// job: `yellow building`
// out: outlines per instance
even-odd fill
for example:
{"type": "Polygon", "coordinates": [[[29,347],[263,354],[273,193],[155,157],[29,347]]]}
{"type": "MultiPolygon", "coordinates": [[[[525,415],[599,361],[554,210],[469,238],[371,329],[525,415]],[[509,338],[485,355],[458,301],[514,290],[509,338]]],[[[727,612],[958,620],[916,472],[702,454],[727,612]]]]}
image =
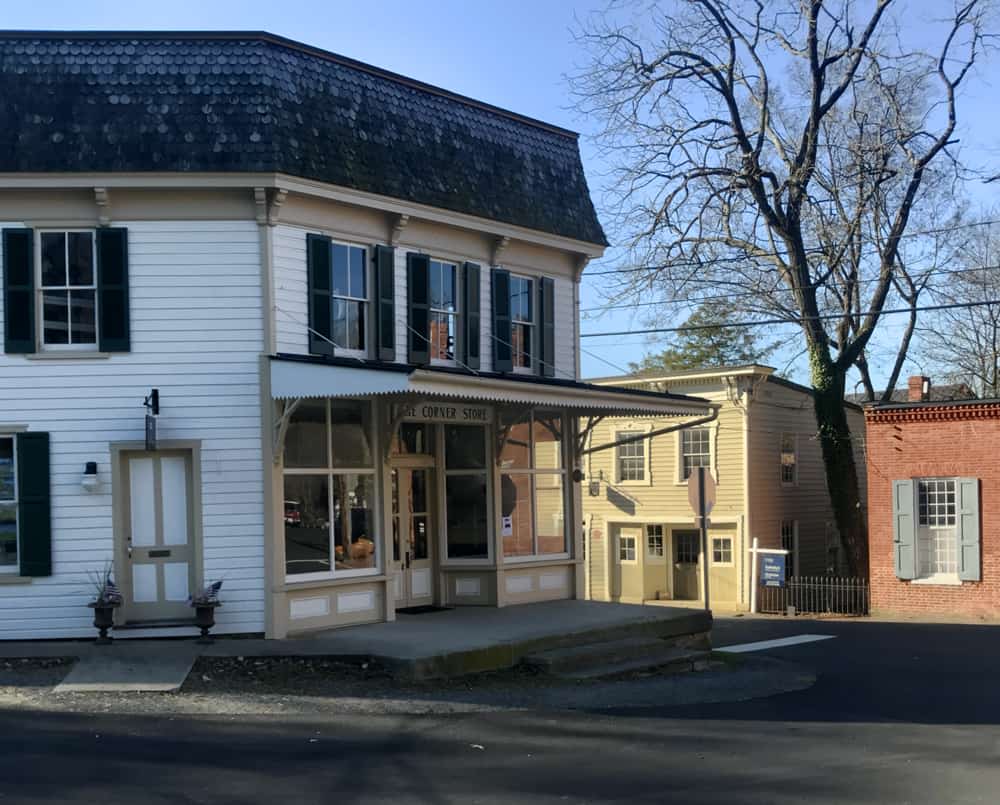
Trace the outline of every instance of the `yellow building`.
{"type": "MultiPolygon", "coordinates": [[[[708,467],[716,483],[717,498],[709,519],[709,598],[714,609],[747,609],[749,602],[750,568],[747,551],[756,536],[761,546],[788,549],[787,574],[814,575],[843,571],[843,553],[830,505],[810,389],[776,376],[772,367],[750,365],[671,373],[648,371],[633,375],[601,378],[594,383],[679,393],[704,398],[719,406],[718,418],[706,424],[656,435],[677,422],[650,418],[605,419],[590,423],[589,442],[595,448],[617,441],[617,446],[586,453],[583,506],[587,549],[585,574],[587,595],[594,600],[636,602],[654,600],[703,601],[702,556],[699,533],[688,498],[687,478],[698,466],[708,467]],[[628,442],[629,435],[652,432],[652,438],[628,442]]],[[[864,421],[861,407],[846,402],[863,496],[865,488],[863,450],[864,421]]]]}

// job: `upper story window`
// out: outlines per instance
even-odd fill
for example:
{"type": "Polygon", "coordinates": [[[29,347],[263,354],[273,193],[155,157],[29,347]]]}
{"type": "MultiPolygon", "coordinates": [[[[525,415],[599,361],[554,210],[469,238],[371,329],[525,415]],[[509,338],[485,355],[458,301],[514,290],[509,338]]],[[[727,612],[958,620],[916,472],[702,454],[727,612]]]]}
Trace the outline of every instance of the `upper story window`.
{"type": "MultiPolygon", "coordinates": [[[[619,482],[635,481],[640,482],[646,480],[646,440],[642,438],[616,446],[616,475],[619,482]]],[[[616,441],[638,436],[636,432],[620,431],[615,434],[616,441]]]]}
{"type": "Polygon", "coordinates": [[[780,447],[780,465],[781,483],[784,485],[794,485],[797,481],[797,452],[796,435],[793,433],[782,433],[780,447]]]}
{"type": "Polygon", "coordinates": [[[510,300],[513,368],[517,370],[531,370],[534,363],[535,325],[535,306],[534,302],[535,280],[526,277],[510,275],[510,300]]]}
{"type": "Polygon", "coordinates": [[[706,428],[694,428],[681,431],[681,462],[682,480],[687,480],[695,469],[702,467],[710,468],[711,464],[710,437],[710,430],[706,428]]]}
{"type": "Polygon", "coordinates": [[[435,260],[429,262],[429,333],[430,357],[432,361],[454,361],[456,357],[456,340],[458,328],[458,266],[454,263],[435,260]]]}
{"type": "Polygon", "coordinates": [[[367,323],[369,319],[369,286],[366,253],[366,248],[335,243],[332,246],[332,339],[340,349],[364,353],[367,349],[367,323]]]}
{"type": "Polygon", "coordinates": [[[15,461],[14,438],[10,436],[0,436],[0,572],[16,572],[18,568],[17,487],[15,461]]]}
{"type": "Polygon", "coordinates": [[[97,291],[94,235],[92,231],[44,231],[39,233],[39,286],[42,329],[41,334],[41,346],[63,349],[97,349],[97,291]]]}

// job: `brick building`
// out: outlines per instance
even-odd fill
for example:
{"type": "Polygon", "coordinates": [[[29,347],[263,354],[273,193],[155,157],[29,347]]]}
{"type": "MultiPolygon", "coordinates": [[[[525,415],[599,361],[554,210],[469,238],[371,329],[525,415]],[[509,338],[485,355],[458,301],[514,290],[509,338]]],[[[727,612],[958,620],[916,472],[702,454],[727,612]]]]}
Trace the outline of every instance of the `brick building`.
{"type": "Polygon", "coordinates": [[[872,608],[874,612],[987,617],[1000,617],[1000,462],[996,461],[1000,444],[1000,400],[932,401],[928,377],[910,377],[907,402],[866,407],[866,432],[872,608]]]}

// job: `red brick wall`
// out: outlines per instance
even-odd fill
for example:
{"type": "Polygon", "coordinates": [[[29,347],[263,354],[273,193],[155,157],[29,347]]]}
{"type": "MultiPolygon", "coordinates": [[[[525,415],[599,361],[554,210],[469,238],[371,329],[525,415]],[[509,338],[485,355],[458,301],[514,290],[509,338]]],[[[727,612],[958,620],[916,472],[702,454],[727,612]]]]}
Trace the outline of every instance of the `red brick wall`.
{"type": "Polygon", "coordinates": [[[893,613],[1000,617],[1000,409],[963,415],[955,408],[933,406],[910,409],[905,413],[869,412],[866,418],[868,499],[872,611],[876,613],[893,613]],[[981,582],[964,582],[959,586],[918,584],[896,578],[894,568],[892,507],[892,480],[934,476],[955,477],[975,477],[980,479],[981,543],[981,582]]]}

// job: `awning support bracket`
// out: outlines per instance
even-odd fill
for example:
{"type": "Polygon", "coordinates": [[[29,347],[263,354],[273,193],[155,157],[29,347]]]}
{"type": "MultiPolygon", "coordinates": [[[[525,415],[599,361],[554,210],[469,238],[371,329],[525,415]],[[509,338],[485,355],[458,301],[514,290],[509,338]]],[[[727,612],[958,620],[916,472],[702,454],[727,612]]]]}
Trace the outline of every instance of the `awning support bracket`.
{"type": "Polygon", "coordinates": [[[276,401],[276,417],[274,425],[273,444],[273,464],[279,464],[282,458],[284,444],[291,417],[302,402],[302,398],[293,398],[286,401],[276,401]]]}
{"type": "Polygon", "coordinates": [[[574,458],[578,464],[584,454],[584,450],[586,443],[592,432],[606,417],[602,415],[588,417],[586,425],[581,429],[577,435],[574,458]]]}
{"type": "MultiPolygon", "coordinates": [[[[661,435],[713,423],[718,417],[720,406],[712,405],[712,415],[671,426],[637,434],[600,445],[584,449],[581,442],[580,456],[611,449],[620,446],[652,438],[661,435]]],[[[589,425],[586,431],[590,430],[589,425]]]]}

